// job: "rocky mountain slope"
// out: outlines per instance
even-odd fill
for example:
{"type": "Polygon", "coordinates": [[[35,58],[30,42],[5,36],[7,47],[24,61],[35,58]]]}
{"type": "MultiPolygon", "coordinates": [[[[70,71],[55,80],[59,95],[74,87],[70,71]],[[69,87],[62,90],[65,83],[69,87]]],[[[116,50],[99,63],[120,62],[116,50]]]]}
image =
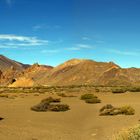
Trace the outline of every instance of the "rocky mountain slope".
{"type": "Polygon", "coordinates": [[[92,60],[80,59],[74,59],[67,61],[60,65],[55,67],[47,66],[43,65],[35,64],[27,68],[27,65],[22,64],[18,62],[11,60],[3,56],[1,56],[0,63],[0,84],[3,85],[3,82],[12,87],[29,86],[40,86],[61,85],[77,85],[86,84],[93,85],[114,86],[123,86],[140,85],[140,69],[138,68],[129,68],[125,69],[112,62],[97,62],[92,60]],[[4,65],[4,67],[1,66],[4,65]]]}
{"type": "Polygon", "coordinates": [[[0,55],[0,70],[2,71],[6,71],[8,69],[12,68],[16,70],[20,70],[20,71],[28,67],[30,65],[26,65],[16,61],[10,59],[2,55],[0,55]]]}

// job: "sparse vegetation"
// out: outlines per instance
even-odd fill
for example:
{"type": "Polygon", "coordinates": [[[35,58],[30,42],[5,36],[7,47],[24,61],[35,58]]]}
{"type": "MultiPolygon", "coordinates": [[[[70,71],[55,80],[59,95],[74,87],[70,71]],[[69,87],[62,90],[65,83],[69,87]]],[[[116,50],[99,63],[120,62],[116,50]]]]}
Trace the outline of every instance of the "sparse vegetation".
{"type": "Polygon", "coordinates": [[[126,129],[128,130],[122,130],[119,134],[112,136],[114,137],[110,140],[140,140],[140,125],[138,125],[132,128],[126,129]]]}
{"type": "Polygon", "coordinates": [[[83,94],[85,95],[81,95],[81,100],[83,100],[87,103],[94,104],[102,102],[100,101],[102,100],[98,99],[98,97],[92,94],[83,94]]]}
{"type": "Polygon", "coordinates": [[[140,87],[130,87],[129,90],[131,92],[140,92],[140,87]]]}
{"type": "Polygon", "coordinates": [[[85,95],[81,95],[81,100],[92,99],[92,98],[96,98],[98,97],[92,94],[83,94],[85,95]]]}
{"type": "Polygon", "coordinates": [[[8,95],[6,94],[0,94],[0,97],[8,98],[8,95]]]}
{"type": "Polygon", "coordinates": [[[112,93],[124,93],[128,90],[125,88],[114,88],[113,90],[112,88],[112,93]]]}
{"type": "Polygon", "coordinates": [[[58,96],[63,97],[77,97],[74,95],[70,95],[63,93],[57,93],[58,96]]]}
{"type": "Polygon", "coordinates": [[[57,112],[62,111],[66,111],[70,109],[68,105],[64,104],[57,104],[61,101],[60,100],[59,98],[55,98],[49,97],[47,98],[42,100],[39,104],[32,107],[31,106],[31,110],[39,112],[52,111],[56,111],[57,112]]]}
{"type": "Polygon", "coordinates": [[[118,114],[127,115],[134,115],[135,114],[135,110],[130,106],[124,106],[119,108],[117,107],[112,106],[111,104],[108,104],[104,106],[100,109],[100,115],[99,113],[100,116],[113,115],[120,115],[118,114]]]}
{"type": "Polygon", "coordinates": [[[53,104],[48,106],[50,107],[48,108],[50,111],[54,111],[58,112],[62,111],[66,111],[70,109],[68,105],[66,104],[53,104]]]}
{"type": "Polygon", "coordinates": [[[127,115],[134,115],[135,114],[135,110],[130,106],[124,106],[120,108],[121,113],[127,115]]]}
{"type": "Polygon", "coordinates": [[[101,100],[97,98],[92,98],[90,99],[86,99],[85,102],[88,103],[93,104],[102,102],[101,101],[101,100]]]}

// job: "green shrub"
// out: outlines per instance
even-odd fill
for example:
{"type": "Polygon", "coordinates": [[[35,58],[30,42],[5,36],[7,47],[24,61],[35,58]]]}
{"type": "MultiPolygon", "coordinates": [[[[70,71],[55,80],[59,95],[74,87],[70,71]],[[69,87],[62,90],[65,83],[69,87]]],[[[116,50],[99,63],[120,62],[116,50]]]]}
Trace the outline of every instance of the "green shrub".
{"type": "Polygon", "coordinates": [[[92,94],[83,94],[85,95],[81,95],[81,100],[92,99],[92,98],[96,98],[98,97],[92,94]]]}
{"type": "Polygon", "coordinates": [[[88,103],[93,104],[102,102],[101,101],[101,100],[97,98],[92,98],[90,99],[86,99],[85,102],[88,103]]]}

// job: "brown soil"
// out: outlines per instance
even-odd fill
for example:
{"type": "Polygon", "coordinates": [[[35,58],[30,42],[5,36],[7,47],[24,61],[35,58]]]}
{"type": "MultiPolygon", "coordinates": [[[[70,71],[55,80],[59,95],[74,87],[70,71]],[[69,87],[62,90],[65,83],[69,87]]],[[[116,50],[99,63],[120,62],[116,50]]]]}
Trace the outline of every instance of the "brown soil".
{"type": "MultiPolygon", "coordinates": [[[[97,95],[103,102],[99,104],[87,104],[83,101],[79,99],[80,95],[77,97],[66,97],[62,98],[62,103],[66,103],[66,104],[70,105],[71,110],[64,112],[35,112],[30,110],[30,107],[39,103],[43,99],[49,96],[47,93],[36,96],[32,93],[28,94],[21,94],[15,93],[9,95],[14,98],[8,98],[0,97],[0,117],[3,117],[4,119],[0,121],[0,140],[107,140],[115,133],[116,133],[123,128],[127,127],[132,126],[139,123],[138,121],[140,118],[140,93],[113,94],[109,93],[98,93],[97,95]],[[129,116],[120,115],[116,116],[99,116],[99,109],[106,104],[111,104],[118,107],[124,105],[131,105],[136,111],[135,115],[129,116]]],[[[56,97],[56,95],[51,95],[52,97],[56,97]]]]}

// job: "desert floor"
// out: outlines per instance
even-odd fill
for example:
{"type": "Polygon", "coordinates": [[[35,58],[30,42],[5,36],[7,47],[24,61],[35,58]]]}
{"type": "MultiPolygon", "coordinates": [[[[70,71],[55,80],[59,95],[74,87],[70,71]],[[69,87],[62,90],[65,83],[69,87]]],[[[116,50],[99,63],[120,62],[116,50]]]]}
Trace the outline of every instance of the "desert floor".
{"type": "MultiPolygon", "coordinates": [[[[49,96],[51,96],[47,93],[37,96],[33,93],[24,94],[14,93],[8,94],[12,97],[16,95],[17,96],[13,98],[9,98],[1,97],[0,100],[0,117],[3,117],[4,119],[0,121],[0,140],[107,140],[115,133],[124,128],[138,124],[140,119],[140,93],[128,93],[122,94],[102,93],[100,92],[95,94],[103,101],[99,104],[87,104],[83,101],[79,99],[81,94],[77,93],[78,97],[61,97],[63,103],[70,105],[71,110],[64,112],[35,112],[30,110],[30,107],[39,103],[43,99],[49,96]],[[102,106],[107,104],[111,104],[115,106],[130,105],[134,108],[136,112],[135,115],[129,116],[120,115],[116,116],[99,116],[99,110],[102,106]]],[[[58,97],[55,95],[51,95],[53,97],[58,97]]]]}

